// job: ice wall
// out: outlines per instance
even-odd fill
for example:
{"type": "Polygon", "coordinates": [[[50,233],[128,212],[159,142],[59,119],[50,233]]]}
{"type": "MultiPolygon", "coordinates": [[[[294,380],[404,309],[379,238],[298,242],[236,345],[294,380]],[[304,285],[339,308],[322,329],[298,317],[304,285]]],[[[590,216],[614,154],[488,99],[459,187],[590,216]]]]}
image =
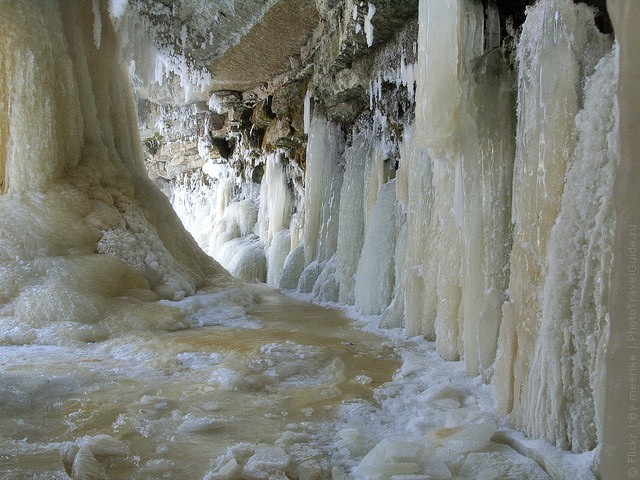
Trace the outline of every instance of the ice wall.
{"type": "MultiPolygon", "coordinates": [[[[584,5],[576,5],[569,1],[555,2],[541,2],[528,13],[518,47],[517,56],[519,68],[518,89],[518,118],[512,220],[514,227],[514,243],[510,260],[509,300],[503,307],[504,320],[501,326],[499,345],[500,353],[495,369],[494,383],[502,411],[509,412],[514,423],[538,434],[563,446],[582,450],[590,443],[584,434],[572,440],[539,424],[542,416],[567,415],[560,429],[571,429],[572,417],[579,414],[569,407],[568,391],[554,390],[564,382],[541,383],[533,376],[542,365],[534,355],[536,345],[547,341],[554,343],[565,334],[560,325],[576,301],[573,288],[557,291],[560,285],[553,281],[555,269],[563,269],[563,275],[587,261],[590,254],[574,244],[577,251],[572,262],[561,261],[556,250],[548,250],[552,229],[556,223],[556,231],[566,228],[561,222],[569,221],[570,215],[559,216],[563,196],[576,196],[572,190],[574,179],[564,175],[567,168],[576,159],[576,116],[583,101],[582,87],[585,77],[592,73],[595,62],[606,52],[608,40],[596,30],[593,20],[593,11],[584,5]],[[565,306],[552,312],[551,303],[566,302],[565,306]],[[553,297],[565,295],[570,297],[558,300],[553,297]],[[542,324],[553,331],[540,330],[542,324]]],[[[587,387],[585,402],[593,403],[593,391],[580,378],[566,379],[568,389],[575,391],[587,387]]],[[[595,358],[598,348],[594,345],[580,345],[575,355],[595,358]]],[[[589,321],[585,336],[592,336],[597,345],[602,325],[589,321]]],[[[576,270],[575,288],[582,291],[590,282],[588,277],[580,277],[576,270]]],[[[590,120],[611,125],[609,112],[602,118],[590,120]]],[[[597,181],[602,189],[606,190],[606,179],[600,177],[597,181]]],[[[592,303],[589,309],[599,310],[604,304],[592,303]]],[[[563,354],[556,350],[554,355],[559,361],[563,354]]],[[[582,365],[574,372],[579,376],[582,365]]],[[[581,222],[590,222],[585,216],[581,222]]]]}
{"type": "Polygon", "coordinates": [[[574,155],[567,169],[565,187],[558,216],[550,234],[548,245],[548,273],[544,280],[540,332],[536,340],[526,391],[529,407],[524,419],[530,434],[551,439],[564,448],[587,450],[594,448],[601,437],[601,420],[604,390],[604,358],[608,341],[609,319],[608,309],[610,278],[613,255],[613,239],[611,233],[614,227],[612,192],[618,158],[618,113],[616,92],[617,82],[617,49],[598,62],[595,73],[587,79],[584,95],[584,106],[575,119],[578,137],[574,155]]]}
{"type": "Polygon", "coordinates": [[[177,298],[193,293],[205,276],[224,272],[202,252],[173,213],[167,200],[149,181],[142,162],[135,110],[128,75],[117,59],[117,45],[105,6],[101,4],[100,31],[96,31],[91,3],[75,1],[37,3],[17,0],[3,3],[0,15],[2,42],[0,49],[0,168],[3,178],[0,199],[0,306],[2,342],[54,342],[101,339],[114,329],[175,325],[180,316],[170,308],[141,302],[162,298],[177,298]]]}
{"type": "MultiPolygon", "coordinates": [[[[405,124],[396,151],[387,147],[380,130],[355,127],[342,159],[346,166],[341,195],[336,272],[340,303],[353,303],[362,314],[380,314],[383,326],[403,326],[408,336],[421,334],[436,341],[437,351],[447,359],[464,359],[467,372],[493,382],[501,412],[529,434],[581,452],[597,446],[602,405],[603,359],[607,337],[608,273],[611,261],[611,192],[617,154],[615,115],[615,54],[610,53],[612,39],[596,30],[592,8],[566,0],[542,0],[529,10],[515,53],[515,70],[502,43],[497,10],[471,0],[446,2],[424,0],[420,2],[414,125],[405,124]],[[378,166],[389,153],[400,162],[394,185],[378,166]],[[396,212],[389,206],[394,188],[396,212]]],[[[372,85],[372,122],[383,124],[375,103],[384,97],[381,76],[372,85]]],[[[319,270],[304,279],[305,291],[316,292],[308,284],[320,276],[319,270]]],[[[322,227],[305,231],[305,242],[313,241],[322,227]]],[[[311,147],[307,161],[312,164],[321,152],[311,147]]],[[[307,172],[307,186],[313,188],[317,173],[307,172]]],[[[318,259],[307,247],[307,265],[318,259]]]]}
{"type": "Polygon", "coordinates": [[[281,157],[266,155],[265,182],[248,196],[258,212],[256,225],[242,233],[232,205],[217,213],[222,226],[208,237],[225,240],[210,252],[236,273],[231,260],[241,254],[250,265],[267,265],[261,275],[272,285],[302,293],[314,300],[352,305],[363,315],[379,315],[380,325],[431,339],[442,358],[464,361],[467,373],[494,385],[500,413],[525,432],[571,450],[587,451],[601,442],[604,370],[603,356],[608,340],[608,310],[613,220],[611,198],[618,156],[616,113],[617,57],[610,38],[596,29],[593,8],[567,0],[541,0],[527,10],[521,35],[504,39],[497,8],[477,0],[420,0],[418,43],[408,47],[401,42],[377,51],[369,80],[369,108],[348,129],[326,119],[312,83],[304,99],[305,131],[308,135],[302,196],[293,191],[290,171],[281,157]],[[407,62],[408,49],[413,48],[415,63],[407,62]]]}

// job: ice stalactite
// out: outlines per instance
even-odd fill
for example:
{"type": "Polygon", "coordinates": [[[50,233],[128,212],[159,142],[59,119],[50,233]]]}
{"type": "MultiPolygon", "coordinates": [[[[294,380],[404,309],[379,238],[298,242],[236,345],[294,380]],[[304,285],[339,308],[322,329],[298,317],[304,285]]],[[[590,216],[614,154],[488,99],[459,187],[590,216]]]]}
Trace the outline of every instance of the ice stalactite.
{"type": "Polygon", "coordinates": [[[224,272],[200,250],[180,224],[164,195],[151,184],[144,169],[130,82],[122,65],[118,62],[115,37],[106,11],[101,12],[100,49],[94,41],[94,14],[87,2],[47,2],[35,5],[26,1],[5,2],[0,13],[3,40],[0,52],[0,91],[3,97],[0,112],[0,164],[4,173],[0,210],[2,287],[2,339],[12,342],[63,342],[104,338],[112,329],[176,324],[180,316],[169,307],[140,305],[140,300],[179,297],[193,293],[205,275],[224,272]],[[148,249],[144,255],[140,252],[143,243],[148,249]]]}
{"type": "MultiPolygon", "coordinates": [[[[493,383],[496,389],[501,412],[510,412],[513,423],[526,428],[535,428],[530,421],[531,416],[553,415],[552,411],[559,407],[555,402],[564,402],[566,392],[544,392],[534,380],[529,381],[534,352],[543,319],[544,304],[550,302],[545,297],[544,285],[550,269],[549,242],[552,227],[556,223],[565,186],[565,170],[574,157],[576,145],[575,119],[582,101],[581,86],[584,78],[592,71],[596,61],[605,53],[608,39],[595,28],[592,10],[584,5],[576,5],[568,0],[558,1],[542,1],[529,11],[518,46],[517,59],[519,68],[516,149],[514,176],[512,221],[514,226],[514,242],[510,258],[509,300],[503,307],[503,320],[500,331],[499,350],[493,383]],[[537,395],[548,396],[549,402],[544,409],[531,403],[537,395]]],[[[552,432],[546,430],[545,437],[564,446],[572,446],[552,432]]],[[[579,386],[572,380],[569,389],[579,386]]],[[[560,386],[552,381],[552,389],[560,386]]]]}

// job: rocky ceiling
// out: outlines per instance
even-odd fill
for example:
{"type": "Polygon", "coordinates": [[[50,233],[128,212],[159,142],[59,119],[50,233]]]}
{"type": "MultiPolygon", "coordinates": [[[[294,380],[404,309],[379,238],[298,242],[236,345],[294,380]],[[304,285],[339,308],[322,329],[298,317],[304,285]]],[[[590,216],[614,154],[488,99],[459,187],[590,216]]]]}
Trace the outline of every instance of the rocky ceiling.
{"type": "Polygon", "coordinates": [[[299,54],[301,48],[307,41],[320,19],[316,0],[133,0],[130,6],[154,25],[155,40],[163,47],[185,55],[193,66],[210,71],[214,78],[213,91],[228,90],[244,91],[292,68],[290,58],[299,54]]]}
{"type": "MultiPolygon", "coordinates": [[[[371,20],[374,31],[374,47],[386,41],[402,28],[409,19],[417,16],[418,0],[149,0],[129,0],[129,5],[154,25],[156,41],[166,48],[185,55],[191,64],[212,74],[213,81],[209,90],[217,92],[229,91],[244,92],[263,86],[282,74],[299,71],[312,60],[314,49],[324,50],[318,38],[333,33],[334,40],[329,41],[322,55],[335,65],[328,74],[344,69],[350,69],[354,60],[370,51],[361,27],[371,3],[375,8],[375,14],[371,20]]],[[[484,4],[495,3],[500,11],[503,24],[509,17],[516,28],[524,19],[526,6],[535,0],[481,0],[484,4]]],[[[581,0],[586,3],[599,7],[602,13],[600,21],[601,28],[606,31],[609,27],[603,0],[581,0]]]]}
{"type": "Polygon", "coordinates": [[[252,88],[257,84],[264,83],[294,67],[301,49],[307,42],[313,29],[318,25],[319,16],[315,0],[283,0],[275,3],[265,14],[260,21],[244,35],[240,42],[230,48],[222,55],[209,64],[208,68],[213,74],[213,91],[229,90],[244,91],[252,88]]]}

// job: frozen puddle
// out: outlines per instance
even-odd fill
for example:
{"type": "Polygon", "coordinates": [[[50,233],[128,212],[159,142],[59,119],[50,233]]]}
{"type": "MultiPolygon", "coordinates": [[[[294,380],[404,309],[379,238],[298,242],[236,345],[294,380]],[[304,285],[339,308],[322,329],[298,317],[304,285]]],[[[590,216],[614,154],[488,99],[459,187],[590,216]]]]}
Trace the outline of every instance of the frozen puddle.
{"type": "MultiPolygon", "coordinates": [[[[0,478],[137,478],[203,478],[229,447],[250,451],[238,444],[273,446],[287,437],[286,462],[280,458],[278,465],[294,466],[294,450],[308,451],[324,429],[333,429],[331,422],[344,400],[371,399],[373,389],[389,379],[399,364],[390,347],[381,347],[379,338],[351,327],[348,320],[338,311],[304,304],[260,287],[251,290],[232,288],[210,292],[167,303],[180,308],[191,328],[175,331],[136,331],[93,344],[79,343],[66,346],[24,345],[0,345],[0,478]],[[353,381],[359,375],[371,378],[370,384],[353,381]]],[[[238,454],[238,461],[249,470],[263,471],[269,452],[258,447],[245,461],[238,454]]],[[[316,454],[326,468],[330,463],[327,446],[319,446],[316,454]]]]}
{"type": "Polygon", "coordinates": [[[0,478],[7,479],[111,478],[116,479],[206,478],[211,479],[369,479],[373,480],[480,479],[550,479],[536,463],[503,444],[490,441],[496,431],[491,390],[477,379],[465,377],[462,364],[442,361],[425,341],[382,338],[353,327],[341,312],[284,297],[264,287],[207,292],[171,304],[182,309],[191,328],[170,332],[134,332],[99,343],[67,346],[0,346],[0,433],[0,478]]]}

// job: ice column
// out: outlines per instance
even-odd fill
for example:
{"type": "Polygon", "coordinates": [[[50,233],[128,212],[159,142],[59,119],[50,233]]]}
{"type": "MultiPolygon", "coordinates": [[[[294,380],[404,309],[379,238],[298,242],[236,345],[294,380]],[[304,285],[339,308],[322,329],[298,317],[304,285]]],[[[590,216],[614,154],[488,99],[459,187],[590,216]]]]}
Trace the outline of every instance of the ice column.
{"type": "Polygon", "coordinates": [[[341,184],[343,172],[339,162],[343,147],[343,140],[336,124],[330,123],[318,116],[314,116],[310,122],[305,182],[305,198],[304,241],[305,261],[307,265],[314,260],[321,262],[328,260],[335,253],[337,246],[338,220],[341,184]]]}
{"type": "Polygon", "coordinates": [[[371,213],[371,217],[369,223],[357,269],[355,291],[355,304],[357,309],[364,314],[381,314],[390,303],[395,283],[394,268],[394,255],[397,235],[395,210],[396,210],[395,181],[390,181],[381,187],[371,213]]]}
{"type": "MultiPolygon", "coordinates": [[[[480,4],[471,4],[463,25],[464,38],[462,69],[463,89],[456,143],[459,149],[458,172],[454,210],[461,228],[462,248],[462,304],[464,356],[467,372],[472,375],[483,373],[487,379],[495,358],[501,314],[508,278],[508,261],[511,244],[510,230],[512,169],[514,156],[515,112],[513,81],[509,66],[500,48],[491,48],[483,54],[483,34],[486,30],[489,41],[495,42],[500,33],[499,21],[495,20],[484,27],[484,15],[480,4]]],[[[498,14],[490,7],[488,19],[498,14]]]]}
{"type": "Polygon", "coordinates": [[[339,302],[345,304],[353,304],[355,300],[354,293],[355,275],[364,239],[364,208],[363,204],[364,192],[364,173],[370,147],[369,131],[364,130],[353,136],[352,144],[345,150],[345,172],[340,195],[341,199],[339,217],[337,251],[336,277],[339,284],[339,302]]]}
{"type": "Polygon", "coordinates": [[[265,245],[270,245],[275,234],[280,231],[288,228],[293,207],[293,199],[288,184],[286,171],[277,152],[268,156],[266,162],[266,170],[261,191],[259,222],[263,219],[266,221],[265,230],[260,236],[265,245]]]}
{"type": "Polygon", "coordinates": [[[416,101],[421,107],[416,109],[417,145],[431,148],[430,154],[438,153],[445,145],[455,128],[456,116],[461,94],[460,82],[458,76],[458,45],[460,0],[421,0],[419,4],[418,72],[417,76],[416,101]]]}
{"type": "Polygon", "coordinates": [[[118,57],[114,31],[102,3],[99,49],[94,41],[94,16],[91,2],[69,1],[34,2],[20,0],[3,3],[0,12],[0,171],[4,172],[0,200],[0,267],[4,282],[0,290],[0,301],[3,317],[18,322],[17,330],[33,327],[45,336],[38,341],[49,342],[103,338],[117,323],[123,328],[163,323],[163,307],[146,309],[154,314],[145,317],[143,308],[133,307],[127,296],[151,301],[158,297],[179,298],[194,291],[205,275],[224,272],[197,245],[180,224],[166,197],[151,183],[144,168],[133,97],[128,76],[118,57]],[[47,331],[48,323],[59,322],[60,328],[47,331]],[[93,327],[101,322],[105,329],[93,327]]]}

